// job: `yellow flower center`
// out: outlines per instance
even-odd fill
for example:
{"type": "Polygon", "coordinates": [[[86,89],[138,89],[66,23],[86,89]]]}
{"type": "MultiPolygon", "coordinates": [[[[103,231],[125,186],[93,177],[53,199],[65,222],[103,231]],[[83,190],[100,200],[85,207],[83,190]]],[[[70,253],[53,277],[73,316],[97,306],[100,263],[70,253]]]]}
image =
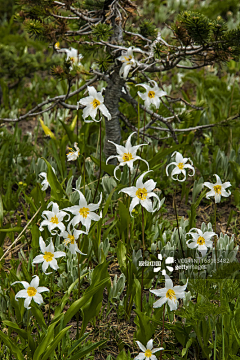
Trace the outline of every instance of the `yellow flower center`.
{"type": "Polygon", "coordinates": [[[100,105],[100,101],[98,99],[94,99],[91,104],[92,104],[94,109],[98,107],[100,105]]]}
{"type": "Polygon", "coordinates": [[[216,185],[212,188],[214,188],[215,193],[220,194],[221,194],[221,185],[216,185]]]}
{"type": "Polygon", "coordinates": [[[58,42],[55,43],[55,48],[58,49],[60,48],[60,43],[58,42]]]}
{"type": "Polygon", "coordinates": [[[180,170],[182,170],[184,168],[184,164],[182,163],[180,163],[177,165],[180,170]]]}
{"type": "Polygon", "coordinates": [[[69,150],[72,150],[66,155],[71,155],[75,152],[74,151],[73,149],[69,147],[69,150]]]}
{"type": "Polygon", "coordinates": [[[58,224],[59,222],[57,216],[55,215],[56,216],[52,217],[50,221],[53,223],[58,224]]]}
{"type": "Polygon", "coordinates": [[[72,63],[75,62],[76,62],[76,57],[70,57],[69,59],[72,63]]]}
{"type": "Polygon", "coordinates": [[[84,216],[83,217],[83,218],[87,218],[88,215],[90,210],[87,208],[84,207],[79,210],[80,215],[84,216]]]}
{"type": "Polygon", "coordinates": [[[34,287],[28,287],[27,292],[28,296],[31,297],[36,295],[37,291],[34,287]]]}
{"type": "Polygon", "coordinates": [[[53,260],[54,256],[54,254],[50,252],[45,252],[43,257],[45,261],[49,262],[53,260]]]}
{"type": "Polygon", "coordinates": [[[141,200],[145,200],[147,197],[147,190],[144,188],[141,189],[140,187],[136,192],[136,196],[141,200]]]}
{"type": "Polygon", "coordinates": [[[149,99],[150,98],[154,98],[155,96],[155,92],[153,91],[149,91],[148,94],[149,99]]]}
{"type": "Polygon", "coordinates": [[[129,161],[133,159],[133,157],[131,153],[124,153],[122,157],[124,162],[125,162],[129,161]]]}
{"type": "Polygon", "coordinates": [[[153,352],[149,349],[148,348],[145,352],[145,357],[151,357],[152,353],[153,352]]]}
{"type": "Polygon", "coordinates": [[[64,242],[66,245],[70,243],[73,244],[74,244],[75,240],[75,237],[74,236],[69,234],[67,239],[64,240],[64,242]]]}
{"type": "Polygon", "coordinates": [[[197,244],[200,245],[201,245],[205,244],[205,240],[204,237],[200,236],[197,240],[197,244]]]}
{"type": "Polygon", "coordinates": [[[132,56],[126,57],[128,56],[124,56],[124,57],[127,63],[128,62],[132,59],[132,56]]]}
{"type": "Polygon", "coordinates": [[[176,295],[174,290],[170,289],[169,289],[166,294],[166,297],[170,299],[170,300],[175,299],[176,301],[176,295]]]}

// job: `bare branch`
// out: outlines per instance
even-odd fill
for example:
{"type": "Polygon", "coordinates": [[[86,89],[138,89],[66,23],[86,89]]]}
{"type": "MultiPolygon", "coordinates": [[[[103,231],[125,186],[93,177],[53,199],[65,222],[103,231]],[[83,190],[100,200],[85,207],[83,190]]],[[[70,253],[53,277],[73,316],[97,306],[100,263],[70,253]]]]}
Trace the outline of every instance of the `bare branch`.
{"type": "Polygon", "coordinates": [[[200,110],[204,110],[204,108],[203,107],[199,107],[192,104],[181,98],[172,98],[171,96],[167,95],[165,96],[168,98],[168,102],[176,102],[180,101],[185,103],[188,106],[192,107],[193,109],[200,110]]]}
{"type": "MultiPolygon", "coordinates": [[[[125,124],[127,126],[133,131],[134,131],[138,132],[138,128],[131,124],[131,123],[127,117],[123,114],[120,111],[119,115],[122,120],[125,124]]],[[[139,134],[140,134],[144,135],[142,136],[143,138],[146,137],[157,140],[159,140],[156,136],[145,133],[142,129],[144,129],[142,128],[140,129],[139,130],[139,134]]]]}
{"type": "Polygon", "coordinates": [[[146,38],[140,34],[136,33],[134,33],[124,30],[124,31],[126,34],[139,37],[141,39],[150,43],[152,43],[152,41],[146,38]]]}
{"type": "Polygon", "coordinates": [[[48,99],[39,104],[24,115],[20,116],[19,117],[14,119],[12,118],[0,118],[0,121],[5,122],[16,122],[21,121],[29,117],[37,116],[37,115],[41,114],[50,110],[54,107],[60,102],[62,101],[62,105],[66,107],[66,108],[77,109],[77,106],[73,105],[69,105],[64,102],[68,97],[69,98],[84,90],[88,86],[95,82],[98,78],[97,74],[95,77],[86,83],[78,89],[69,94],[67,98],[66,98],[66,95],[63,95],[57,96],[53,98],[48,99]],[[48,104],[54,102],[50,107],[39,112],[35,112],[39,109],[48,104]]]}
{"type": "MultiPolygon", "coordinates": [[[[88,22],[95,23],[100,20],[102,20],[102,18],[91,18],[85,15],[80,12],[75,8],[71,6],[70,5],[70,10],[80,18],[88,22]]],[[[67,5],[63,3],[58,1],[54,1],[54,4],[59,5],[66,8],[67,6],[67,5]]]]}
{"type": "MultiPolygon", "coordinates": [[[[186,129],[174,129],[174,132],[179,133],[193,131],[198,131],[207,128],[215,127],[216,126],[220,126],[224,124],[228,125],[229,122],[237,119],[240,117],[240,113],[232,117],[221,121],[222,122],[217,123],[204,125],[200,125],[195,127],[190,127],[186,129]]],[[[170,132],[170,130],[165,128],[158,127],[154,127],[150,126],[149,128],[160,131],[165,131],[170,132]]]]}
{"type": "MultiPolygon", "coordinates": [[[[139,104],[140,108],[142,109],[153,117],[162,122],[167,126],[173,137],[173,138],[178,145],[178,141],[176,136],[174,132],[174,130],[171,125],[171,124],[166,121],[165,118],[160,115],[159,115],[148,109],[143,105],[141,104],[139,104]]],[[[122,96],[124,99],[132,104],[136,105],[139,103],[129,95],[125,94],[122,91],[122,96]]]]}

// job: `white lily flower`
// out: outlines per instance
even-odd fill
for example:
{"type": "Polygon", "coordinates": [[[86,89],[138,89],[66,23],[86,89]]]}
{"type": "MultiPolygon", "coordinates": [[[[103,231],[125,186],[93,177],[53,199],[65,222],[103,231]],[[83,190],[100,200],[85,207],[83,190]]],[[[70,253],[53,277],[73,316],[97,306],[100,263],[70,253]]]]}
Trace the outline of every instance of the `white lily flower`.
{"type": "Polygon", "coordinates": [[[161,350],[165,350],[164,349],[163,347],[153,349],[153,339],[149,340],[146,346],[146,349],[145,347],[140,341],[136,341],[139,347],[143,352],[139,353],[134,359],[135,360],[141,360],[146,359],[153,360],[157,360],[157,357],[154,355],[153,354],[161,350]]]}
{"type": "Polygon", "coordinates": [[[145,172],[138,178],[136,182],[136,186],[133,186],[125,188],[119,191],[120,192],[118,193],[123,192],[134,198],[132,200],[129,209],[131,217],[132,215],[132,211],[136,205],[140,204],[149,212],[154,212],[158,210],[159,210],[164,200],[164,198],[161,202],[159,198],[153,191],[154,187],[155,189],[156,183],[152,179],[147,181],[143,184],[143,177],[149,172],[153,170],[145,172]],[[152,202],[149,197],[155,197],[158,201],[158,205],[154,210],[153,207],[152,202]]]}
{"type": "Polygon", "coordinates": [[[65,229],[65,225],[62,223],[63,219],[66,215],[68,216],[68,220],[67,221],[70,219],[70,215],[63,211],[59,211],[59,207],[57,203],[51,202],[50,202],[47,207],[48,209],[52,204],[52,211],[48,211],[46,210],[41,213],[44,218],[45,219],[41,222],[39,230],[43,232],[43,226],[48,226],[48,228],[49,232],[53,235],[57,234],[56,230],[53,231],[53,229],[57,228],[61,230],[60,237],[61,235],[65,229]]]}
{"type": "Polygon", "coordinates": [[[203,233],[200,229],[194,228],[193,228],[185,235],[189,235],[188,234],[192,236],[192,239],[189,239],[186,243],[188,247],[192,249],[196,248],[201,252],[202,256],[206,255],[206,254],[208,247],[211,248],[212,248],[213,244],[211,240],[210,240],[214,235],[218,235],[214,232],[211,232],[207,231],[203,233]],[[190,244],[188,243],[191,241],[192,241],[190,244]],[[197,233],[195,232],[193,231],[197,231],[197,233]]]}
{"type": "Polygon", "coordinates": [[[73,65],[81,66],[81,62],[80,62],[83,57],[83,55],[82,54],[78,54],[78,50],[74,48],[66,49],[67,48],[59,49],[57,48],[55,43],[55,47],[58,51],[59,52],[65,52],[67,56],[66,61],[70,61],[72,65],[70,67],[70,72],[73,68],[73,65]]]}
{"type": "Polygon", "coordinates": [[[102,214],[98,215],[93,212],[94,211],[98,209],[102,200],[102,192],[100,195],[100,199],[98,203],[96,204],[92,204],[94,203],[87,204],[87,202],[84,196],[81,191],[75,189],[79,194],[79,205],[75,205],[64,209],[66,211],[68,211],[75,215],[74,217],[69,224],[69,227],[71,224],[74,228],[80,221],[86,228],[87,233],[88,232],[90,228],[91,224],[91,220],[98,221],[99,221],[102,216],[102,214]]]}
{"type": "Polygon", "coordinates": [[[122,65],[119,73],[120,77],[123,75],[123,78],[126,79],[131,68],[136,66],[137,62],[134,58],[133,51],[133,47],[129,47],[126,51],[121,54],[123,55],[119,57],[116,59],[122,62],[122,65]]]}
{"type": "Polygon", "coordinates": [[[43,263],[42,268],[43,272],[47,275],[52,273],[45,273],[49,265],[53,270],[57,270],[59,268],[56,259],[63,256],[67,256],[65,252],[59,251],[54,252],[54,246],[52,240],[51,240],[49,245],[47,247],[42,237],[40,235],[39,240],[39,244],[41,251],[44,255],[39,255],[34,258],[32,263],[34,264],[43,263]]]}
{"type": "Polygon", "coordinates": [[[118,167],[123,166],[127,164],[131,171],[132,173],[133,171],[133,162],[136,160],[140,160],[144,161],[147,165],[149,171],[149,165],[147,161],[136,155],[137,150],[142,146],[148,144],[141,144],[134,146],[131,145],[131,139],[132,135],[137,132],[133,132],[127,139],[125,147],[117,144],[112,141],[108,140],[108,141],[116,146],[116,148],[118,155],[113,155],[109,157],[106,161],[106,165],[110,159],[117,158],[120,164],[114,168],[114,177],[118,180],[119,180],[116,176],[116,171],[120,168],[118,167]]]}
{"type": "Polygon", "coordinates": [[[24,281],[16,281],[10,285],[13,285],[17,283],[21,283],[24,286],[25,290],[20,290],[15,296],[15,300],[18,301],[17,299],[20,298],[25,298],[24,305],[25,309],[30,309],[29,305],[30,305],[32,299],[39,305],[43,303],[43,299],[41,293],[45,291],[49,291],[49,289],[45,287],[39,287],[39,277],[36,275],[34,275],[32,280],[30,284],[28,282],[24,281]]]}
{"type": "Polygon", "coordinates": [[[82,255],[88,255],[83,253],[79,250],[77,243],[76,242],[76,241],[79,237],[82,234],[86,234],[88,233],[81,230],[73,229],[73,232],[71,232],[68,226],[68,231],[64,231],[62,235],[62,236],[64,239],[64,245],[70,249],[68,250],[74,255],[76,255],[77,252],[82,255]],[[69,244],[69,247],[68,246],[69,244]]]}
{"type": "Polygon", "coordinates": [[[97,92],[95,88],[93,86],[89,86],[87,87],[89,94],[89,96],[84,98],[80,100],[77,104],[80,104],[86,106],[83,111],[83,117],[85,121],[86,122],[94,122],[91,120],[85,120],[90,115],[92,119],[97,122],[102,121],[100,120],[96,120],[97,110],[99,109],[102,113],[104,116],[108,118],[108,120],[111,120],[111,115],[108,110],[106,106],[104,104],[104,99],[102,93],[104,89],[103,87],[101,91],[102,92],[97,92]]]}
{"type": "Polygon", "coordinates": [[[188,279],[186,284],[182,286],[174,286],[173,288],[173,283],[169,276],[165,275],[165,288],[157,290],[151,290],[149,291],[156,295],[162,297],[153,304],[153,308],[158,308],[160,307],[167,302],[170,308],[170,311],[175,310],[177,310],[178,303],[177,299],[181,298],[184,299],[185,297],[185,291],[188,283],[188,279]]]}
{"type": "MultiPolygon", "coordinates": [[[[42,186],[41,190],[44,191],[49,187],[47,186],[51,186],[50,185],[47,179],[47,174],[46,172],[42,172],[38,175],[43,178],[44,178],[44,179],[41,184],[42,186]]],[[[56,172],[54,168],[52,166],[52,169],[54,173],[55,175],[56,173],[56,172]]]]}
{"type": "Polygon", "coordinates": [[[184,169],[191,169],[193,173],[191,174],[189,174],[189,176],[193,176],[195,173],[195,169],[194,169],[192,160],[189,158],[183,158],[182,154],[176,151],[172,154],[173,157],[176,153],[176,161],[171,163],[167,165],[166,169],[166,173],[168,177],[169,176],[168,171],[168,167],[172,165],[175,165],[175,168],[172,170],[171,177],[173,180],[177,180],[182,182],[186,180],[186,170],[184,169]],[[184,176],[184,177],[181,181],[178,177],[178,176],[175,178],[172,176],[177,175],[182,173],[184,176]],[[191,164],[192,165],[185,163],[189,160],[191,164]]]}
{"type": "Polygon", "coordinates": [[[71,150],[67,155],[67,161],[74,161],[78,158],[80,154],[80,150],[77,145],[78,145],[76,141],[74,144],[74,148],[77,150],[75,152],[73,149],[69,147],[69,150],[71,150]]]}
{"type": "Polygon", "coordinates": [[[144,100],[145,104],[144,104],[146,108],[150,109],[151,104],[156,106],[155,107],[158,109],[160,105],[160,97],[167,95],[168,94],[164,91],[160,90],[157,84],[154,80],[151,80],[152,83],[153,81],[154,87],[152,88],[145,84],[139,84],[135,86],[141,86],[145,88],[146,90],[145,94],[138,91],[138,95],[144,100]]]}
{"type": "Polygon", "coordinates": [[[222,182],[220,178],[217,174],[214,174],[216,178],[217,182],[214,184],[213,184],[209,182],[205,182],[202,184],[206,186],[212,191],[210,191],[206,194],[206,198],[209,199],[210,196],[215,196],[215,203],[219,203],[221,199],[221,196],[227,197],[231,195],[231,193],[229,189],[228,193],[225,189],[231,186],[231,184],[230,182],[226,182],[222,184],[222,182]]]}

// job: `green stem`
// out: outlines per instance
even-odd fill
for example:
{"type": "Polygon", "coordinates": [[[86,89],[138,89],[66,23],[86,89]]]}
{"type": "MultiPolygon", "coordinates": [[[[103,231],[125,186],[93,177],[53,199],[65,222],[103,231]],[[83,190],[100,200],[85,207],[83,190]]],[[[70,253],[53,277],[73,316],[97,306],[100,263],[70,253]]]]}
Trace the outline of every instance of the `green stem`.
{"type": "MultiPolygon", "coordinates": [[[[166,303],[164,304],[163,313],[163,326],[162,330],[161,343],[161,348],[163,344],[164,327],[165,323],[165,309],[166,303]]],[[[160,353],[160,360],[162,360],[162,356],[163,350],[161,350],[160,353]]]]}
{"type": "Polygon", "coordinates": [[[216,360],[216,350],[217,336],[217,323],[215,326],[215,332],[214,347],[214,360],[216,360]]]}
{"type": "Polygon", "coordinates": [[[100,182],[101,174],[101,158],[102,148],[101,133],[101,120],[100,123],[99,133],[100,149],[100,163],[99,172],[98,181],[94,196],[93,201],[94,203],[95,199],[95,198],[97,194],[98,187],[100,182]]]}
{"type": "Polygon", "coordinates": [[[51,276],[50,291],[49,307],[48,316],[48,327],[50,323],[50,318],[51,306],[52,294],[53,278],[53,273],[49,276],[51,276]]]}
{"type": "MultiPolygon", "coordinates": [[[[30,310],[27,310],[27,334],[31,335],[30,324],[30,310]]],[[[29,360],[30,358],[30,352],[29,341],[28,344],[27,350],[28,356],[29,360]]]]}
{"type": "MultiPolygon", "coordinates": [[[[78,281],[79,279],[78,284],[78,299],[80,299],[80,281],[81,277],[80,264],[80,255],[78,252],[78,281]]],[[[79,312],[77,312],[77,333],[76,338],[79,339],[79,312]]],[[[79,236],[78,243],[78,247],[80,250],[80,238],[79,236]]]]}
{"type": "MultiPolygon", "coordinates": [[[[144,261],[145,246],[144,237],[144,210],[142,206],[142,241],[143,253],[142,257],[143,259],[143,263],[144,261]]],[[[141,287],[141,311],[142,313],[142,309],[143,295],[143,278],[144,270],[144,266],[142,266],[142,270],[141,287]]]]}
{"type": "Polygon", "coordinates": [[[180,234],[178,219],[178,216],[176,202],[176,195],[177,183],[176,185],[174,197],[174,201],[173,199],[174,205],[174,207],[176,219],[178,232],[179,240],[181,248],[182,254],[182,255],[185,259],[185,255],[183,249],[182,240],[180,234]]]}
{"type": "MultiPolygon", "coordinates": [[[[215,249],[216,263],[216,271],[218,267],[217,262],[217,236],[215,236],[215,240],[214,241],[215,245],[215,249]]],[[[216,234],[216,210],[217,206],[215,202],[214,211],[215,226],[214,224],[215,227],[214,228],[216,234]]]]}
{"type": "Polygon", "coordinates": [[[85,154],[84,152],[84,156],[83,171],[83,193],[85,197],[85,180],[86,174],[85,159],[85,154]]]}

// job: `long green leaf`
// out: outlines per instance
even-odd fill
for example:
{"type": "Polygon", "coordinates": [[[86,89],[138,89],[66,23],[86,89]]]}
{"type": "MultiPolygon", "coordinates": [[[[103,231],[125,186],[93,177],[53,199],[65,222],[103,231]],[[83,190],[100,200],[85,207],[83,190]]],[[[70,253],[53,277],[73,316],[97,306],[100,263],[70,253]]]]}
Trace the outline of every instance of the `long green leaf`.
{"type": "Polygon", "coordinates": [[[1,330],[0,332],[0,338],[4,343],[10,350],[18,360],[25,360],[21,352],[14,343],[10,340],[8,336],[6,336],[1,330]]]}
{"type": "Polygon", "coordinates": [[[108,283],[109,282],[109,278],[108,278],[101,281],[100,282],[97,286],[89,291],[86,291],[84,295],[79,299],[74,302],[69,308],[65,314],[64,317],[64,326],[65,326],[86,302],[90,300],[90,299],[103,285],[108,283]]]}
{"type": "Polygon", "coordinates": [[[48,360],[49,356],[54,353],[53,352],[57,346],[60,341],[61,341],[65,334],[71,327],[72,326],[65,327],[67,328],[62,329],[49,346],[46,351],[44,355],[41,359],[42,360],[48,360]]]}
{"type": "MultiPolygon", "coordinates": [[[[35,351],[33,358],[33,360],[39,360],[41,356],[46,350],[49,344],[50,342],[51,344],[53,337],[54,339],[54,329],[57,324],[60,320],[60,318],[55,322],[48,327],[46,335],[45,335],[35,351]]],[[[40,359],[42,360],[42,358],[40,359]]]]}
{"type": "Polygon", "coordinates": [[[53,171],[51,166],[49,162],[44,158],[42,158],[46,163],[48,167],[47,174],[47,178],[51,188],[51,193],[52,197],[56,200],[61,200],[63,197],[63,190],[54,172],[53,171]]]}
{"type": "Polygon", "coordinates": [[[0,195],[0,227],[2,227],[3,219],[3,204],[1,194],[0,195]]]}
{"type": "Polygon", "coordinates": [[[236,340],[239,346],[240,346],[240,334],[237,329],[235,322],[234,318],[233,320],[232,318],[231,325],[232,329],[234,333],[236,340]]]}
{"type": "Polygon", "coordinates": [[[106,343],[107,340],[102,340],[98,342],[84,347],[78,352],[70,357],[68,360],[77,360],[82,358],[88,354],[92,351],[94,350],[105,343],[106,343]]]}

